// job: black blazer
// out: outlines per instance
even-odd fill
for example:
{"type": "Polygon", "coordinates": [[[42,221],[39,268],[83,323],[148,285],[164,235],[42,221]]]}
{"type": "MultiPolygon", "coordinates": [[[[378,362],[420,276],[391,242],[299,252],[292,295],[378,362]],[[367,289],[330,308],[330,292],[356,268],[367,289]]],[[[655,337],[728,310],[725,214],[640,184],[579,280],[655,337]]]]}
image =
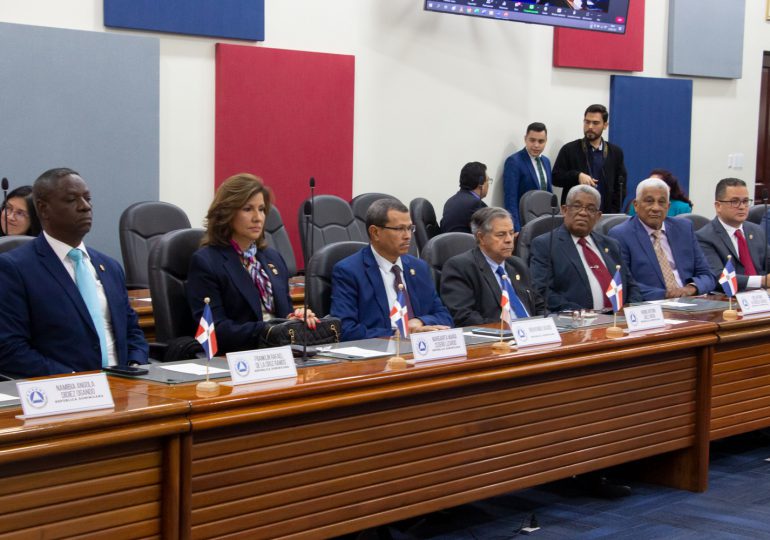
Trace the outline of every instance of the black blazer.
{"type": "Polygon", "coordinates": [[[460,189],[457,193],[448,199],[444,205],[442,218],[440,226],[442,233],[451,232],[462,232],[471,233],[470,226],[471,217],[476,210],[488,206],[471,191],[464,189],[460,189]]]}
{"type": "MultiPolygon", "coordinates": [[[[541,235],[534,240],[531,248],[530,271],[533,277],[535,287],[540,295],[545,296],[548,287],[548,309],[553,312],[557,311],[579,309],[593,309],[593,301],[589,281],[576,247],[568,230],[563,225],[551,233],[555,235],[553,241],[553,257],[549,252],[549,242],[550,234],[541,235]]],[[[610,274],[614,275],[616,265],[623,265],[623,260],[619,244],[612,238],[593,232],[591,237],[599,249],[610,274]]],[[[621,277],[623,282],[624,304],[643,301],[641,292],[629,269],[621,266],[621,277]]]]}
{"type": "MultiPolygon", "coordinates": [[[[262,307],[258,289],[243,266],[236,251],[231,246],[207,246],[196,251],[192,258],[186,286],[186,293],[194,321],[199,321],[204,308],[204,298],[209,297],[216,332],[218,348],[221,353],[253,349],[257,347],[258,338],[263,326],[262,307]]],[[[272,284],[276,317],[285,317],[294,310],[289,294],[288,270],[281,256],[275,249],[258,250],[256,257],[268,275],[272,284]]]]}
{"type": "MultiPolygon", "coordinates": [[[[465,326],[492,323],[500,320],[501,307],[500,302],[502,292],[497,280],[479,247],[474,248],[451,258],[442,267],[441,294],[442,300],[450,312],[457,326],[465,326]]],[[[531,285],[528,270],[524,262],[517,257],[511,257],[505,261],[505,268],[515,291],[530,315],[540,315],[543,309],[543,300],[531,285]]]]}
{"type": "MultiPolygon", "coordinates": [[[[589,143],[584,139],[579,139],[566,144],[560,149],[552,170],[553,185],[562,187],[561,203],[565,204],[567,194],[571,188],[579,183],[578,178],[580,173],[589,174],[590,166],[587,146],[589,143]]],[[[606,184],[606,191],[603,195],[601,210],[605,213],[621,213],[622,202],[625,196],[627,173],[622,149],[617,145],[604,141],[607,146],[607,154],[604,161],[603,171],[606,184]],[[620,193],[621,189],[620,182],[621,176],[623,180],[623,193],[620,193]]]]}
{"type": "MultiPolygon", "coordinates": [[[[717,282],[717,289],[721,291],[718,280],[727,261],[727,256],[732,254],[732,260],[735,268],[739,291],[745,290],[748,282],[748,277],[745,273],[745,267],[741,261],[726,230],[716,217],[713,220],[695,233],[707,261],[712,274],[717,282]]],[[[758,274],[767,273],[768,264],[762,264],[762,259],[770,254],[770,248],[766,245],[765,234],[762,227],[747,221],[742,224],[744,233],[754,266],[758,274]]]]}

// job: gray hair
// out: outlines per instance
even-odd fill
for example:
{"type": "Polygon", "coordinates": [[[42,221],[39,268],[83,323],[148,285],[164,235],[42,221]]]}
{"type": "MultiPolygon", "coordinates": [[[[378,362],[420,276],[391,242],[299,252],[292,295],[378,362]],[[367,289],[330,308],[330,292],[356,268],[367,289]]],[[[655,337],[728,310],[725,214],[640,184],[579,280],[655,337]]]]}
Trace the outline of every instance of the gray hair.
{"type": "Polygon", "coordinates": [[[636,189],[636,199],[641,199],[642,193],[645,189],[652,188],[662,189],[666,192],[667,200],[670,196],[670,189],[667,183],[661,179],[656,177],[653,177],[642,180],[637,186],[636,189]]]}
{"type": "Polygon", "coordinates": [[[580,193],[585,193],[591,196],[595,199],[597,208],[601,208],[601,195],[599,191],[593,187],[586,184],[578,184],[570,189],[567,195],[565,202],[566,205],[570,205],[578,195],[580,193]]]}
{"type": "Polygon", "coordinates": [[[471,232],[475,237],[478,231],[484,234],[492,232],[492,222],[497,219],[512,219],[511,215],[506,209],[498,207],[486,207],[478,210],[472,215],[470,224],[471,232]]]}

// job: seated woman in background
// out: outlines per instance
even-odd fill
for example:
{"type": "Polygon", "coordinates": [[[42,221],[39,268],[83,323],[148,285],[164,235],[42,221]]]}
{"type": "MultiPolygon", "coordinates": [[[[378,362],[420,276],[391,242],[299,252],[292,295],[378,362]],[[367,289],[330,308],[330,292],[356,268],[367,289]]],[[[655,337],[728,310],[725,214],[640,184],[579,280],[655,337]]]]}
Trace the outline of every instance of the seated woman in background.
{"type": "MultiPolygon", "coordinates": [[[[670,171],[663,169],[654,169],[649,176],[651,178],[660,178],[670,187],[670,206],[667,215],[669,217],[692,212],[693,203],[688,198],[679,184],[677,179],[670,171]]],[[[629,209],[627,213],[632,216],[636,214],[633,204],[629,204],[629,209]]]]}
{"type": "Polygon", "coordinates": [[[32,199],[32,190],[31,186],[20,186],[9,193],[7,197],[5,205],[0,212],[0,236],[24,235],[33,236],[37,236],[41,231],[41,227],[35,211],[32,199]]]}
{"type": "MultiPolygon", "coordinates": [[[[303,309],[293,310],[289,294],[288,271],[285,262],[276,250],[266,246],[264,227],[271,204],[272,195],[261,179],[250,174],[241,173],[227,179],[218,189],[206,217],[206,231],[199,250],[192,256],[186,289],[188,301],[195,321],[200,320],[204,307],[204,298],[209,297],[216,331],[219,353],[255,349],[258,345],[258,340],[265,321],[273,317],[304,318],[303,309]]],[[[316,316],[308,310],[307,327],[315,328],[316,316]]]]}

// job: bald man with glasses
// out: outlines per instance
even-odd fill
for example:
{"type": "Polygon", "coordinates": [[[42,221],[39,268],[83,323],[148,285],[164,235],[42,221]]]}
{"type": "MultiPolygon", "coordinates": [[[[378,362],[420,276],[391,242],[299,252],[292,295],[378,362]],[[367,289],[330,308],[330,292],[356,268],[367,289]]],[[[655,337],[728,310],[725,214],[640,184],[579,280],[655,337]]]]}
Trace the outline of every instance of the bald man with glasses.
{"type": "Polygon", "coordinates": [[[763,227],[747,221],[748,213],[752,202],[746,183],[742,180],[735,178],[725,178],[718,182],[715,191],[715,200],[714,204],[716,216],[711,222],[696,232],[696,236],[716,280],[718,279],[727,261],[728,256],[731,256],[736,273],[739,291],[763,288],[767,288],[768,248],[765,232],[763,227]]]}

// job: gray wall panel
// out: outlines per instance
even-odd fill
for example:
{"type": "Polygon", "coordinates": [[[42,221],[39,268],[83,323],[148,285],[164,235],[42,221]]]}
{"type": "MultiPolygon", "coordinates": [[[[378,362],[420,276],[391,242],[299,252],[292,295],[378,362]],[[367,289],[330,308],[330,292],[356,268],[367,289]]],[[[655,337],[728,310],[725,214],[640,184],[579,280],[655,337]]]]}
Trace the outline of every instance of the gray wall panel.
{"type": "Polygon", "coordinates": [[[32,183],[39,174],[52,167],[66,166],[79,171],[91,188],[94,205],[94,225],[85,243],[120,259],[118,221],[122,210],[134,201],[157,200],[159,195],[159,42],[157,38],[141,37],[0,23],[0,174],[11,180],[11,187],[32,183]]]}
{"type": "Polygon", "coordinates": [[[742,65],[744,34],[745,0],[671,0],[669,6],[668,61],[668,74],[679,75],[737,79],[742,77],[742,65]]]}

